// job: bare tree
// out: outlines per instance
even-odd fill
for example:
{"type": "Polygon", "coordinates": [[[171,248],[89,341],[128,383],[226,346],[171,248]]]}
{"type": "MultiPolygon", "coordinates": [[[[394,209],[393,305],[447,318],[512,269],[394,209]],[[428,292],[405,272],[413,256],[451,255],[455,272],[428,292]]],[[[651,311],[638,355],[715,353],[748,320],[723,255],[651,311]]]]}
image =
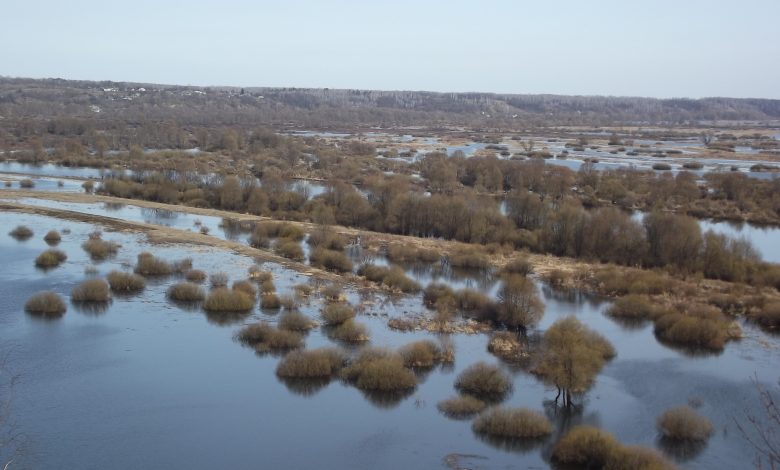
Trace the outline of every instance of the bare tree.
{"type": "Polygon", "coordinates": [[[756,468],[774,470],[780,468],[780,437],[777,433],[780,428],[780,409],[771,392],[764,387],[758,380],[754,375],[753,382],[759,394],[761,404],[763,408],[763,414],[759,416],[747,412],[743,421],[735,419],[735,423],[742,435],[757,452],[756,468]]]}
{"type": "Polygon", "coordinates": [[[10,469],[12,464],[19,456],[23,442],[23,436],[17,426],[12,419],[12,412],[13,394],[15,386],[19,379],[18,375],[14,374],[9,370],[8,363],[9,354],[6,352],[0,358],[0,465],[2,465],[4,470],[10,469]]]}

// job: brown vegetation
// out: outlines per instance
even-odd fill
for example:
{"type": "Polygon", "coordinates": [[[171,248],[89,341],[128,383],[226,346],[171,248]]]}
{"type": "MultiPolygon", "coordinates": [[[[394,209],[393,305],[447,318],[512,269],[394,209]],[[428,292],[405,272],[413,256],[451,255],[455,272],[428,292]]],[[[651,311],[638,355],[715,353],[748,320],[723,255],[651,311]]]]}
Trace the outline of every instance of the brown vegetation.
{"type": "Polygon", "coordinates": [[[25,304],[25,311],[31,314],[40,315],[46,317],[60,317],[66,312],[67,308],[65,303],[59,295],[53,292],[48,291],[44,292],[40,292],[29,298],[25,304]]]}
{"type": "Polygon", "coordinates": [[[146,283],[144,278],[136,274],[117,271],[111,271],[106,278],[112,291],[116,293],[133,293],[142,291],[145,287],[146,283]]]}
{"type": "Polygon", "coordinates": [[[40,254],[36,257],[35,262],[36,267],[47,269],[57,267],[67,259],[67,255],[63,251],[55,249],[48,249],[40,254]]]}
{"type": "Polygon", "coordinates": [[[108,302],[110,299],[109,285],[104,279],[90,279],[85,281],[84,281],[72,289],[71,294],[71,300],[74,302],[90,302],[101,303],[108,302]]]}
{"type": "Polygon", "coordinates": [[[553,427],[549,420],[541,413],[523,408],[511,408],[493,407],[480,414],[474,421],[472,425],[473,429],[476,433],[489,435],[502,438],[534,439],[551,435],[553,427]]]}
{"type": "Polygon", "coordinates": [[[482,411],[487,407],[486,403],[478,399],[468,395],[460,395],[443,400],[437,403],[437,408],[446,416],[456,419],[467,419],[482,411]]]}
{"type": "Polygon", "coordinates": [[[264,322],[260,322],[246,326],[239,331],[237,337],[241,342],[254,348],[257,352],[280,351],[301,348],[303,345],[303,338],[301,334],[297,332],[286,330],[280,330],[264,322]]]}
{"type": "Polygon", "coordinates": [[[512,389],[512,384],[511,379],[500,367],[482,362],[478,362],[463,370],[457,378],[455,382],[455,388],[465,394],[471,395],[483,400],[492,401],[502,401],[512,389]]]}
{"type": "Polygon", "coordinates": [[[704,441],[713,433],[713,427],[708,419],[700,415],[694,410],[687,405],[667,410],[657,419],[657,425],[659,432],[663,438],[675,441],[704,441]]]}

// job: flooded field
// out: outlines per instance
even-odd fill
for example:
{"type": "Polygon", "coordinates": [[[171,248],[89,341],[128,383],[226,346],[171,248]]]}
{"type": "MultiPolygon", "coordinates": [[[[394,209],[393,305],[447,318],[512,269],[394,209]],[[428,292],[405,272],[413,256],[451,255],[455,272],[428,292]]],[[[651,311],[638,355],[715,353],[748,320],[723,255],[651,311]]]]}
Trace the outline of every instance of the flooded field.
{"type": "MultiPolygon", "coordinates": [[[[777,380],[778,340],[744,323],[745,339],[727,345],[721,354],[694,355],[659,344],[650,325],[620,325],[603,314],[609,303],[574,293],[561,293],[540,284],[547,312],[532,338],[561,318],[572,314],[613,342],[618,355],[602,372],[580,408],[571,414],[553,406],[554,391],[520,368],[502,363],[486,351],[487,335],[447,334],[456,351],[454,364],[418,373],[418,385],[412,394],[387,399],[365,394],[339,380],[302,388],[279,381],[274,372],[279,356],[258,354],[233,339],[241,326],[261,319],[276,324],[280,314],[256,308],[243,315],[215,315],[169,302],[164,293],[179,278],[150,279],[144,292],[132,297],[115,297],[104,311],[84,310],[69,302],[63,318],[46,320],[25,313],[22,306],[28,297],[39,290],[53,290],[68,299],[72,287],[85,279],[132,267],[139,252],[148,250],[169,261],[191,256],[197,269],[226,272],[232,280],[244,279],[254,260],[208,247],[148,244],[142,234],[104,230],[103,238],[122,244],[116,257],[95,264],[80,245],[97,226],[34,215],[0,212],[0,223],[9,229],[22,223],[34,230],[34,237],[22,242],[0,233],[0,253],[6,261],[0,284],[0,342],[10,353],[9,366],[21,377],[14,394],[13,417],[25,436],[24,465],[33,468],[215,468],[308,468],[441,468],[445,458],[460,460],[460,465],[481,468],[543,468],[549,466],[550,445],[568,428],[577,423],[592,423],[618,435],[623,442],[658,447],[655,419],[666,408],[691,402],[714,423],[716,432],[705,447],[696,449],[665,449],[684,469],[742,468],[753,459],[753,450],[740,435],[733,422],[759,407],[751,376],[771,385],[777,380]],[[499,365],[512,375],[513,392],[504,404],[546,412],[557,428],[551,437],[530,447],[484,440],[473,433],[469,421],[450,420],[438,412],[435,403],[454,394],[453,383],[458,373],[478,360],[499,365]],[[63,231],[60,247],[69,257],[62,266],[48,271],[37,270],[32,259],[49,246],[41,238],[51,228],[63,231]]],[[[397,347],[420,338],[444,340],[444,336],[423,332],[402,333],[387,328],[387,318],[426,314],[419,295],[391,297],[377,291],[347,288],[349,302],[363,306],[357,319],[371,330],[371,345],[397,347]]],[[[321,282],[268,262],[279,294],[292,293],[294,284],[307,283],[317,288],[321,282]]],[[[306,348],[335,344],[320,327],[305,336],[306,348]]],[[[306,315],[317,320],[324,300],[316,293],[299,308],[306,315]]],[[[469,286],[490,292],[501,281],[472,274],[469,286]]],[[[126,218],[141,217],[158,224],[165,220],[137,214],[128,206],[116,210],[126,218]]],[[[194,216],[181,213],[170,227],[188,229],[194,216]]],[[[461,288],[456,276],[442,275],[436,279],[461,288]]],[[[102,214],[98,206],[66,208],[102,214]]],[[[200,217],[203,224],[220,223],[200,217]]]]}

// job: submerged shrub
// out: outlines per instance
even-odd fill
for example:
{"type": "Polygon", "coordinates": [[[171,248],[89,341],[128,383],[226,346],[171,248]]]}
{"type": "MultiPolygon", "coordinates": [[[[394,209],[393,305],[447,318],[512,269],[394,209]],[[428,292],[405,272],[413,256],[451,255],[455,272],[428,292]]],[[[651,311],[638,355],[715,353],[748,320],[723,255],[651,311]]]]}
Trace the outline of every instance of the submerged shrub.
{"type": "Polygon", "coordinates": [[[352,271],[353,267],[351,260],[342,252],[320,248],[313,249],[310,255],[310,263],[314,266],[341,273],[352,271]]]}
{"type": "Polygon", "coordinates": [[[280,240],[275,246],[275,252],[279,255],[286,258],[296,261],[303,261],[305,257],[303,249],[298,241],[290,240],[280,240]]]}
{"type": "Polygon", "coordinates": [[[206,295],[202,288],[198,285],[190,282],[181,282],[170,286],[167,291],[167,295],[170,299],[181,302],[199,302],[205,299],[206,295]]]}
{"type": "Polygon", "coordinates": [[[331,377],[339,372],[343,366],[346,360],[346,356],[344,352],[337,348],[327,347],[317,349],[292,351],[283,358],[278,365],[276,370],[276,374],[281,377],[288,378],[310,378],[331,377]]]}
{"type": "MultiPolygon", "coordinates": [[[[90,237],[87,241],[82,244],[82,248],[89,254],[92,260],[104,260],[114,255],[118,252],[119,246],[117,243],[96,238],[90,237]]],[[[139,259],[140,261],[140,254],[139,259]]]]}
{"type": "Polygon", "coordinates": [[[61,240],[61,236],[59,232],[55,230],[51,230],[43,238],[46,243],[50,245],[57,245],[61,240]]]}
{"type": "Polygon", "coordinates": [[[616,299],[612,306],[608,309],[606,313],[613,317],[631,320],[646,320],[655,318],[659,314],[659,309],[651,303],[650,299],[646,297],[634,294],[630,294],[626,296],[616,299]]]}
{"type": "Polygon", "coordinates": [[[383,391],[395,391],[411,389],[416,386],[416,377],[412,371],[404,367],[403,360],[399,354],[389,350],[368,348],[361,351],[351,363],[342,370],[342,377],[362,390],[383,391]]]}
{"type": "Polygon", "coordinates": [[[303,338],[301,334],[293,331],[277,329],[265,322],[261,322],[254,324],[248,325],[241,329],[237,336],[238,340],[245,344],[253,347],[259,352],[276,351],[294,349],[299,348],[303,346],[303,338]]]}
{"type": "Polygon", "coordinates": [[[487,407],[486,403],[478,399],[468,395],[461,395],[450,398],[440,401],[437,405],[439,411],[449,417],[459,419],[469,418],[474,415],[482,411],[487,407]]]}
{"type": "Polygon", "coordinates": [[[404,361],[404,366],[412,368],[427,368],[443,362],[450,362],[454,361],[454,352],[450,350],[445,350],[432,340],[419,340],[400,347],[399,352],[404,361]]]}
{"type": "Polygon", "coordinates": [[[774,302],[766,305],[759,311],[751,314],[750,319],[756,322],[762,327],[771,330],[777,330],[780,326],[780,302],[774,302]]]}
{"type": "Polygon", "coordinates": [[[164,276],[172,274],[173,270],[172,266],[167,262],[154,256],[151,253],[145,252],[138,255],[135,271],[138,274],[146,276],[164,276]]]}
{"type": "Polygon", "coordinates": [[[187,281],[195,283],[201,283],[205,281],[207,277],[207,275],[204,271],[196,269],[191,269],[186,272],[184,276],[187,281]]]}
{"type": "Polygon", "coordinates": [[[475,289],[464,288],[456,292],[457,307],[464,313],[471,317],[481,320],[492,320],[496,318],[498,314],[498,306],[489,296],[475,289]]]}
{"type": "Polygon", "coordinates": [[[276,288],[272,279],[268,279],[264,280],[260,285],[260,289],[261,293],[266,294],[272,293],[276,291],[276,288]]]}
{"type": "Polygon", "coordinates": [[[237,290],[243,292],[253,299],[256,299],[257,295],[257,290],[251,281],[243,280],[241,281],[235,281],[232,286],[232,289],[237,290]]]}
{"type": "Polygon", "coordinates": [[[524,256],[513,260],[507,263],[501,270],[502,274],[512,274],[516,275],[527,276],[533,273],[533,266],[530,262],[527,257],[524,256]]]}
{"type": "Polygon", "coordinates": [[[331,338],[348,343],[358,343],[368,341],[370,338],[368,330],[366,326],[351,319],[350,319],[343,322],[331,330],[330,333],[331,338]]]}
{"type": "Polygon", "coordinates": [[[505,438],[523,438],[530,439],[543,437],[552,433],[553,427],[549,420],[541,413],[523,408],[511,408],[495,407],[489,409],[478,416],[474,421],[472,427],[476,433],[505,438]]]}
{"type": "Polygon", "coordinates": [[[243,291],[230,289],[223,287],[210,291],[206,298],[203,306],[204,310],[211,312],[238,312],[250,310],[254,305],[254,300],[243,291]]]}
{"type": "Polygon", "coordinates": [[[422,262],[429,263],[441,260],[441,255],[437,250],[426,248],[418,248],[413,246],[403,245],[390,245],[387,250],[387,256],[391,261],[398,262],[422,262]]]}
{"type": "Polygon", "coordinates": [[[67,255],[63,251],[55,249],[48,249],[37,256],[35,260],[35,266],[42,268],[51,268],[59,266],[63,262],[67,259],[67,255]]]}
{"type": "Polygon", "coordinates": [[[493,334],[488,343],[488,351],[497,356],[508,361],[516,361],[524,358],[527,354],[524,350],[522,345],[518,338],[517,334],[507,331],[501,331],[493,334]]]}
{"type": "Polygon", "coordinates": [[[468,269],[486,269],[490,267],[490,260],[485,254],[480,252],[475,249],[469,248],[453,253],[450,257],[450,264],[454,267],[458,267],[468,269]]]}
{"type": "Polygon", "coordinates": [[[423,302],[427,307],[431,308],[435,306],[439,299],[446,297],[452,298],[453,300],[456,298],[454,290],[445,284],[439,283],[431,283],[423,290],[423,302]]]}
{"type": "Polygon", "coordinates": [[[329,229],[322,230],[316,230],[310,234],[307,243],[313,247],[319,247],[331,250],[342,251],[345,247],[347,243],[344,237],[329,229]]]}
{"type": "Polygon", "coordinates": [[[83,282],[71,290],[71,300],[75,302],[107,302],[110,300],[109,285],[104,279],[90,279],[83,282]]]}
{"type": "Polygon", "coordinates": [[[553,461],[565,464],[575,465],[581,468],[591,468],[595,469],[604,468],[620,445],[613,435],[596,427],[582,425],[573,427],[553,448],[552,455],[553,461]]]}
{"type": "Polygon", "coordinates": [[[224,272],[217,272],[209,275],[209,281],[212,288],[220,288],[228,286],[229,279],[228,275],[224,272]]]}
{"type": "Polygon", "coordinates": [[[32,237],[34,233],[28,226],[20,225],[15,228],[9,232],[9,236],[21,241],[24,241],[32,237]]]}
{"type": "Polygon", "coordinates": [[[34,180],[27,178],[24,179],[20,180],[19,183],[20,188],[28,188],[26,189],[33,188],[35,185],[34,180]]]}
{"type": "Polygon", "coordinates": [[[339,286],[335,284],[330,285],[325,287],[322,291],[322,293],[326,300],[331,301],[339,301],[343,296],[342,290],[339,286]]]}
{"type": "Polygon", "coordinates": [[[297,331],[306,331],[316,327],[317,323],[307,316],[294,310],[284,312],[279,319],[279,328],[286,330],[297,331]]]}
{"type": "Polygon", "coordinates": [[[67,308],[65,303],[59,295],[53,292],[47,291],[37,293],[30,297],[25,304],[25,311],[31,314],[35,314],[50,317],[57,317],[61,316],[66,312],[67,308]]]}
{"type": "Polygon", "coordinates": [[[420,290],[420,285],[416,282],[408,277],[401,268],[397,267],[388,268],[369,264],[364,264],[358,269],[358,274],[364,276],[369,280],[374,282],[381,283],[390,288],[406,293],[416,292],[420,290]]]}
{"type": "Polygon", "coordinates": [[[112,291],[119,293],[128,293],[139,292],[145,288],[145,280],[143,277],[136,274],[117,271],[111,271],[107,276],[107,280],[112,291]]]}
{"type": "Polygon", "coordinates": [[[607,470],[674,470],[676,467],[665,459],[660,453],[652,449],[640,446],[619,446],[611,456],[605,468],[607,470]]]}
{"type": "Polygon", "coordinates": [[[500,367],[482,362],[477,362],[464,370],[457,378],[455,382],[455,388],[465,394],[471,395],[481,399],[486,399],[490,401],[500,401],[508,394],[511,389],[511,379],[500,367]]]}
{"type": "Polygon", "coordinates": [[[329,303],[321,310],[321,316],[326,325],[332,326],[339,325],[355,317],[355,313],[352,307],[348,304],[334,303],[329,303]]]}
{"type": "Polygon", "coordinates": [[[720,351],[727,341],[735,337],[734,325],[715,307],[697,304],[686,305],[687,312],[670,311],[658,316],[655,322],[655,334],[663,341],[679,346],[720,351]]]}
{"type": "Polygon", "coordinates": [[[704,441],[713,433],[713,427],[708,419],[700,415],[694,410],[687,405],[667,410],[657,419],[657,425],[659,433],[666,439],[677,441],[704,441]]]}
{"type": "Polygon", "coordinates": [[[281,306],[281,302],[279,298],[276,294],[270,292],[262,294],[261,299],[261,308],[269,310],[278,310],[281,306]]]}

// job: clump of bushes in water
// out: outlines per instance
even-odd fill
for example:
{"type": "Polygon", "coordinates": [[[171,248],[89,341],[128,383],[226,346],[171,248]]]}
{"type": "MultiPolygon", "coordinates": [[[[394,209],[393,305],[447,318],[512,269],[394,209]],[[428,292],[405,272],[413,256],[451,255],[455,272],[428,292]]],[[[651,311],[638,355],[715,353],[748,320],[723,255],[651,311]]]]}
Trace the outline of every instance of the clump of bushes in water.
{"type": "Polygon", "coordinates": [[[420,340],[408,344],[400,348],[399,353],[403,359],[405,367],[416,368],[428,368],[440,363],[449,363],[454,361],[454,350],[443,347],[431,340],[420,340]]]}
{"type": "Polygon", "coordinates": [[[278,310],[281,306],[281,301],[277,295],[271,292],[263,293],[261,297],[261,308],[268,310],[278,310]]]}
{"type": "Polygon", "coordinates": [[[330,229],[320,229],[312,232],[307,239],[307,244],[313,247],[318,247],[331,250],[340,251],[344,250],[347,243],[344,237],[336,233],[330,229]]]}
{"type": "Polygon", "coordinates": [[[658,316],[655,322],[655,334],[661,340],[674,345],[693,348],[718,351],[723,349],[727,341],[738,338],[741,333],[738,326],[723,315],[719,309],[711,306],[699,304],[681,306],[685,311],[670,310],[658,316]]]}
{"type": "Polygon", "coordinates": [[[279,238],[288,239],[296,241],[300,241],[304,239],[305,233],[303,229],[295,224],[287,223],[266,223],[257,226],[256,229],[258,228],[265,229],[268,236],[272,238],[279,238]]]}
{"type": "Polygon", "coordinates": [[[35,314],[48,317],[57,317],[61,316],[66,312],[67,308],[65,303],[59,295],[53,292],[45,291],[36,294],[29,298],[25,304],[25,311],[31,314],[35,314]]]}
{"type": "Polygon", "coordinates": [[[424,305],[432,309],[440,299],[446,297],[450,297],[454,302],[456,297],[454,290],[445,284],[439,283],[431,283],[423,290],[423,301],[424,305]]]}
{"type": "Polygon", "coordinates": [[[489,409],[478,416],[474,421],[472,427],[475,432],[501,438],[534,439],[544,437],[552,433],[553,427],[549,420],[541,413],[523,408],[511,408],[495,407],[489,409]]]}
{"type": "Polygon", "coordinates": [[[686,162],[682,165],[684,169],[695,170],[699,170],[703,168],[704,166],[702,163],[698,162],[686,162]]]}
{"type": "Polygon", "coordinates": [[[35,185],[34,181],[30,179],[21,179],[19,183],[20,188],[33,188],[35,185]]]}
{"type": "Polygon", "coordinates": [[[370,337],[368,330],[363,324],[359,323],[352,319],[349,319],[336,326],[329,332],[329,336],[333,339],[348,343],[359,343],[368,341],[370,337]]]}
{"type": "Polygon", "coordinates": [[[571,465],[582,468],[625,470],[634,470],[638,469],[647,470],[671,470],[676,468],[658,453],[651,449],[635,446],[623,446],[612,434],[592,426],[582,425],[574,427],[561,439],[553,446],[552,457],[553,462],[566,465],[571,465]]]}
{"type": "Polygon", "coordinates": [[[254,348],[257,352],[280,351],[301,348],[303,345],[303,336],[297,332],[277,329],[265,322],[261,322],[254,324],[248,325],[241,329],[237,336],[238,340],[245,344],[254,348]]]}
{"type": "Polygon", "coordinates": [[[92,233],[88,240],[82,244],[82,248],[90,255],[91,259],[97,261],[106,259],[111,256],[115,255],[118,251],[119,245],[114,242],[104,240],[101,238],[99,233],[92,233]]]}
{"type": "Polygon", "coordinates": [[[59,232],[55,230],[51,230],[43,238],[45,242],[51,246],[53,246],[59,244],[61,240],[61,236],[59,232]]]}
{"type": "Polygon", "coordinates": [[[594,287],[597,292],[607,296],[623,296],[631,294],[660,295],[674,291],[674,281],[665,275],[652,271],[636,269],[623,269],[611,267],[597,271],[594,280],[595,282],[594,287]]]}
{"type": "Polygon", "coordinates": [[[273,279],[273,275],[271,272],[262,270],[260,266],[254,265],[256,266],[252,266],[248,269],[249,279],[256,283],[261,284],[266,281],[273,279]]]}
{"type": "Polygon", "coordinates": [[[254,305],[254,299],[241,290],[229,289],[225,287],[220,287],[210,291],[206,298],[203,306],[204,310],[211,312],[238,312],[250,310],[254,305]]]}
{"type": "Polygon", "coordinates": [[[405,275],[404,271],[398,267],[394,267],[390,268],[368,264],[364,264],[358,270],[358,274],[373,282],[381,283],[390,288],[406,293],[418,292],[421,289],[419,284],[405,275]]]}
{"type": "Polygon", "coordinates": [[[117,271],[111,271],[106,278],[112,291],[118,293],[133,293],[142,291],[145,287],[145,279],[141,276],[136,274],[117,271]]]}
{"type": "Polygon", "coordinates": [[[658,418],[657,423],[658,430],[663,438],[673,441],[703,441],[710,437],[713,431],[713,427],[708,419],[700,415],[694,410],[687,405],[667,410],[658,418]]]}
{"type": "Polygon", "coordinates": [[[209,275],[210,284],[212,288],[219,288],[228,286],[229,279],[228,275],[223,272],[217,272],[209,275]]]}
{"type": "Polygon", "coordinates": [[[455,388],[462,393],[474,396],[482,400],[495,401],[502,401],[510,391],[512,387],[510,378],[502,369],[497,366],[488,364],[484,362],[478,362],[465,369],[457,378],[455,382],[455,388]]]}
{"type": "Polygon", "coordinates": [[[109,285],[104,279],[90,279],[83,282],[71,290],[71,300],[75,302],[92,302],[101,303],[108,302],[110,299],[109,285]]]}
{"type": "Polygon", "coordinates": [[[67,259],[67,255],[60,250],[54,249],[48,249],[37,256],[35,260],[35,265],[40,268],[53,268],[58,266],[62,263],[67,259]]]}
{"type": "Polygon", "coordinates": [[[167,291],[167,296],[172,300],[180,302],[199,302],[204,300],[206,296],[205,292],[199,285],[189,282],[179,282],[169,287],[167,291]]]}
{"type": "Polygon", "coordinates": [[[185,279],[190,282],[197,283],[201,283],[205,281],[207,277],[207,275],[204,271],[196,269],[189,269],[184,275],[185,279]]]}
{"type": "Polygon", "coordinates": [[[501,274],[512,274],[516,275],[527,276],[533,273],[533,265],[529,261],[527,257],[523,256],[524,257],[517,258],[507,263],[501,270],[501,274]]]}
{"type": "Polygon", "coordinates": [[[648,297],[632,294],[623,297],[621,297],[615,300],[612,306],[607,309],[606,313],[610,316],[617,318],[629,320],[651,320],[655,318],[661,313],[660,309],[653,304],[648,297]]]}
{"type": "Polygon", "coordinates": [[[300,379],[305,378],[330,378],[337,374],[342,368],[346,361],[346,355],[340,348],[324,347],[316,349],[292,351],[283,358],[277,366],[276,373],[279,377],[300,379]]]}
{"type": "Polygon", "coordinates": [[[468,395],[461,395],[450,398],[440,401],[437,405],[438,410],[446,416],[457,419],[464,419],[469,418],[482,411],[487,407],[486,403],[478,399],[468,395]]]}
{"type": "Polygon", "coordinates": [[[343,294],[341,289],[338,285],[332,284],[323,288],[322,293],[326,300],[332,302],[342,300],[343,294]]]}
{"type": "Polygon", "coordinates": [[[28,240],[30,238],[35,234],[28,226],[20,225],[15,228],[9,232],[9,235],[17,240],[22,241],[28,240]]]}
{"type": "Polygon", "coordinates": [[[283,295],[279,296],[279,301],[282,308],[289,311],[297,310],[298,304],[294,296],[287,294],[289,295],[283,295]]]}
{"type": "Polygon", "coordinates": [[[307,316],[295,310],[289,310],[282,314],[282,315],[279,319],[279,328],[281,329],[293,331],[307,331],[317,326],[317,323],[307,316]]]}
{"type": "Polygon", "coordinates": [[[491,265],[489,258],[483,253],[474,248],[467,248],[456,252],[450,255],[449,259],[452,266],[467,269],[488,269],[491,265]]]}
{"type": "Polygon", "coordinates": [[[156,257],[152,253],[144,252],[138,255],[135,270],[136,273],[144,276],[166,276],[172,274],[173,270],[172,266],[166,261],[156,257]]]}
{"type": "Polygon", "coordinates": [[[273,280],[269,278],[269,279],[264,280],[260,285],[260,289],[261,293],[266,294],[274,293],[276,290],[273,280]]]}
{"type": "Polygon", "coordinates": [[[325,249],[320,247],[313,249],[310,255],[310,263],[314,266],[341,273],[347,272],[351,272],[353,268],[352,262],[343,252],[325,249]]]}
{"type": "Polygon", "coordinates": [[[241,291],[247,294],[251,299],[256,299],[257,295],[257,290],[251,281],[243,280],[241,281],[235,281],[232,286],[232,289],[241,291]]]}
{"type": "Polygon", "coordinates": [[[398,262],[424,262],[429,263],[438,261],[441,259],[441,255],[437,250],[425,248],[405,245],[390,245],[387,250],[387,256],[391,261],[398,262]]]}
{"type": "Polygon", "coordinates": [[[392,392],[413,389],[416,385],[416,378],[413,372],[404,366],[403,359],[398,353],[389,350],[373,348],[367,348],[362,350],[354,360],[341,371],[342,378],[363,390],[385,392],[392,392]]]}
{"type": "Polygon", "coordinates": [[[780,302],[774,302],[766,305],[758,311],[750,314],[749,318],[753,321],[757,323],[762,327],[771,331],[776,331],[780,326],[780,302]]]}
{"type": "Polygon", "coordinates": [[[527,354],[525,353],[522,345],[518,338],[517,334],[509,331],[501,331],[493,334],[488,343],[488,351],[496,356],[508,361],[517,361],[523,359],[527,354]]]}
{"type": "Polygon", "coordinates": [[[652,165],[652,169],[654,170],[663,171],[668,171],[672,169],[671,165],[670,165],[666,163],[656,163],[652,165]]]}
{"type": "Polygon", "coordinates": [[[331,326],[339,325],[355,317],[354,309],[348,304],[336,303],[329,303],[321,310],[321,316],[326,325],[331,326]]]}
{"type": "Polygon", "coordinates": [[[290,240],[279,240],[274,248],[276,253],[282,257],[296,261],[303,261],[305,257],[304,252],[298,241],[290,240]]]}

